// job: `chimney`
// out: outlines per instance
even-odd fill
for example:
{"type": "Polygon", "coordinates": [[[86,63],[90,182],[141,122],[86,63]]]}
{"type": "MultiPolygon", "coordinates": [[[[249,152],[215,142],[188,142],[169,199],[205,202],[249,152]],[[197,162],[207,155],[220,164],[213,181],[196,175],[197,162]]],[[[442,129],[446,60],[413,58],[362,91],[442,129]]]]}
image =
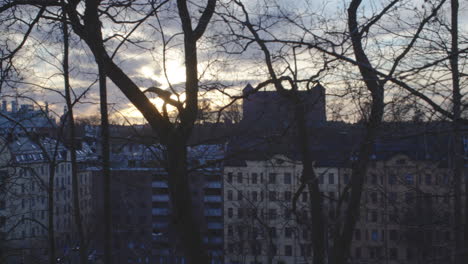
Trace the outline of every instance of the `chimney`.
{"type": "Polygon", "coordinates": [[[2,102],[2,110],[3,112],[7,112],[7,102],[8,101],[4,100],[2,102]]]}
{"type": "Polygon", "coordinates": [[[16,113],[18,111],[17,107],[18,105],[16,101],[11,101],[11,105],[12,107],[11,111],[14,113],[16,113]]]}
{"type": "Polygon", "coordinates": [[[45,102],[45,112],[48,116],[49,112],[49,107],[48,102],[45,102]]]}

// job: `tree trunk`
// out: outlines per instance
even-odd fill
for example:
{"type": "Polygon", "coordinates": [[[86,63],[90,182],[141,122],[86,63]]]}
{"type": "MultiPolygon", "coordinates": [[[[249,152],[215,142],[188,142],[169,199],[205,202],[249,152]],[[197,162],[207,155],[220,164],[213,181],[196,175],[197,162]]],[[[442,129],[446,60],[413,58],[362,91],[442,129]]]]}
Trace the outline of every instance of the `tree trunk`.
{"type": "Polygon", "coordinates": [[[49,264],[56,264],[56,256],[55,239],[54,216],[55,211],[54,210],[54,195],[55,187],[54,189],[55,171],[55,162],[49,161],[49,175],[48,198],[48,231],[49,253],[49,264]]]}
{"type": "Polygon", "coordinates": [[[110,163],[110,145],[109,124],[108,117],[107,98],[106,75],[101,57],[97,57],[99,76],[100,105],[101,119],[101,147],[102,165],[103,187],[103,205],[104,219],[102,219],[104,224],[104,264],[112,264],[112,232],[111,209],[111,186],[110,163]]]}
{"type": "Polygon", "coordinates": [[[384,106],[384,89],[383,91],[384,82],[380,80],[373,69],[371,64],[362,46],[362,34],[359,30],[357,20],[357,10],[361,3],[361,0],[352,0],[348,9],[348,27],[352,42],[355,57],[363,80],[372,97],[370,113],[368,120],[366,120],[366,133],[363,141],[360,147],[357,161],[352,166],[350,201],[346,210],[345,220],[340,236],[335,237],[334,242],[331,259],[331,264],[345,264],[349,257],[351,244],[354,231],[360,212],[360,205],[364,182],[367,172],[367,168],[379,127],[382,121],[384,106]]]}
{"type": "MultiPolygon", "coordinates": [[[[452,80],[453,120],[453,154],[454,168],[453,172],[454,184],[454,228],[453,226],[455,242],[455,263],[458,264],[466,263],[465,259],[468,253],[468,252],[464,252],[464,248],[463,233],[462,223],[463,221],[463,210],[461,201],[463,165],[463,144],[462,140],[460,119],[461,117],[461,97],[459,79],[458,56],[458,13],[459,5],[458,0],[451,0],[451,54],[450,61],[452,80]]],[[[465,240],[468,236],[465,228],[465,240]]],[[[465,200],[468,201],[468,196],[465,200]]]]}
{"type": "MultiPolygon", "coordinates": [[[[79,246],[80,262],[82,264],[87,264],[87,247],[84,236],[79,199],[78,174],[76,151],[75,132],[75,125],[73,111],[73,103],[72,105],[69,77],[69,39],[68,26],[66,20],[66,14],[64,11],[63,16],[63,21],[62,25],[63,27],[64,49],[63,65],[64,83],[66,104],[67,106],[66,124],[68,124],[67,130],[68,134],[69,148],[71,155],[72,188],[73,206],[73,215],[78,235],[79,246]]],[[[62,0],[62,8],[65,4],[63,0],[62,0]]]]}
{"type": "Polygon", "coordinates": [[[309,197],[309,206],[311,213],[312,239],[313,259],[313,264],[321,264],[325,263],[325,239],[327,239],[324,222],[323,213],[323,199],[321,195],[318,182],[318,178],[313,167],[313,158],[309,148],[309,135],[306,123],[304,106],[295,92],[294,96],[295,114],[296,124],[298,132],[297,143],[300,149],[302,165],[303,165],[302,179],[300,179],[306,183],[310,196],[309,197]]]}
{"type": "Polygon", "coordinates": [[[171,201],[172,220],[178,230],[179,237],[186,257],[187,264],[208,264],[209,260],[208,255],[202,240],[202,235],[200,229],[200,224],[195,211],[192,205],[192,195],[187,167],[187,159],[186,136],[179,134],[181,133],[177,131],[169,136],[169,141],[167,145],[167,164],[169,189],[171,201]]]}

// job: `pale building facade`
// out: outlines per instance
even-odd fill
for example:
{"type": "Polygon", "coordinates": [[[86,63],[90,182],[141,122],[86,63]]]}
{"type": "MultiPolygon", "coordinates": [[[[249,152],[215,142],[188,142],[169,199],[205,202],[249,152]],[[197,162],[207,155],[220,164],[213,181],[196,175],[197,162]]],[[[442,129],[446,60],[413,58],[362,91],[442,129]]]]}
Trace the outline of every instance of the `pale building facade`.
{"type": "MultiPolygon", "coordinates": [[[[355,231],[351,252],[351,263],[387,263],[391,264],[402,263],[446,263],[451,257],[453,246],[452,227],[453,197],[451,193],[451,170],[440,162],[412,160],[409,156],[398,154],[385,160],[373,161],[368,171],[363,198],[360,218],[355,231]]],[[[345,175],[350,175],[350,169],[341,169],[343,182],[347,181],[345,175]]]]}
{"type": "MultiPolygon", "coordinates": [[[[48,204],[49,194],[53,194],[54,204],[54,217],[53,222],[56,241],[56,250],[58,258],[70,257],[71,251],[77,244],[76,236],[73,232],[74,225],[72,205],[71,174],[71,164],[69,160],[69,152],[60,144],[51,139],[39,146],[26,138],[20,138],[10,143],[6,143],[2,149],[0,170],[2,194],[0,198],[0,229],[2,233],[2,259],[8,263],[45,263],[48,258],[48,237],[49,223],[48,218],[49,208],[48,204]],[[53,193],[49,192],[49,180],[53,173],[54,189],[53,193]],[[55,144],[59,144],[56,152],[52,152],[51,146],[55,144]]],[[[85,220],[90,214],[90,180],[88,174],[79,174],[79,180],[81,184],[79,188],[82,209],[85,220]]]]}
{"type": "MultiPolygon", "coordinates": [[[[271,159],[254,161],[248,160],[244,161],[240,164],[225,166],[224,175],[224,213],[225,217],[224,232],[225,239],[224,248],[226,263],[240,264],[281,263],[310,263],[312,257],[310,229],[307,225],[302,226],[296,222],[298,217],[305,223],[310,217],[308,206],[309,193],[306,191],[302,192],[297,201],[297,209],[295,214],[292,210],[292,200],[300,185],[300,179],[302,172],[302,164],[282,155],[275,155],[271,159]]],[[[323,195],[331,198],[338,197],[339,186],[338,168],[314,168],[319,176],[319,182],[323,195]]]]}

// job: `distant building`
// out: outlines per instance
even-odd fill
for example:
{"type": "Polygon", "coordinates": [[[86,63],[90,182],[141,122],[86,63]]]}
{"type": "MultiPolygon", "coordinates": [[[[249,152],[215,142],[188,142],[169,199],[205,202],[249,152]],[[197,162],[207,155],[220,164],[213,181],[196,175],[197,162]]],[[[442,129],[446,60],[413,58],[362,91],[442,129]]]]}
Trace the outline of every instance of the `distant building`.
{"type": "MultiPolygon", "coordinates": [[[[48,256],[48,231],[49,227],[48,216],[49,209],[48,199],[51,194],[54,200],[54,223],[57,258],[71,257],[71,249],[78,244],[74,231],[71,182],[71,168],[69,151],[59,142],[50,138],[44,138],[35,142],[25,137],[20,137],[10,142],[0,139],[0,188],[0,229],[2,236],[1,244],[2,252],[1,261],[7,263],[46,263],[48,256]],[[50,194],[49,183],[52,176],[54,180],[54,191],[50,194]]],[[[80,181],[80,201],[85,223],[89,223],[90,203],[90,179],[84,175],[79,175],[80,181]]]]}
{"type": "MultiPolygon", "coordinates": [[[[312,263],[311,231],[313,232],[308,225],[302,225],[298,222],[310,223],[309,194],[306,189],[299,196],[296,213],[292,211],[292,199],[300,185],[300,179],[302,172],[302,164],[283,155],[275,155],[267,159],[251,160],[237,160],[237,162],[228,162],[225,167],[224,178],[224,229],[225,241],[224,245],[225,257],[225,263],[233,264],[256,263],[282,263],[286,264],[301,263],[312,263]]],[[[315,169],[319,177],[319,185],[322,192],[328,197],[338,197],[339,193],[338,168],[330,167],[320,167],[315,169]]]]}
{"type": "Polygon", "coordinates": [[[46,104],[45,109],[35,109],[33,104],[23,104],[19,106],[16,100],[12,101],[10,109],[8,107],[7,101],[3,100],[0,113],[0,134],[6,135],[9,134],[19,134],[34,133],[40,135],[52,135],[54,127],[56,129],[56,123],[54,118],[49,115],[48,105],[46,104]]]}
{"type": "MultiPolygon", "coordinates": [[[[375,159],[371,163],[366,178],[365,189],[362,196],[360,217],[355,230],[352,243],[350,263],[354,264],[367,263],[387,263],[391,264],[404,263],[449,263],[454,253],[453,226],[453,199],[451,181],[452,169],[445,166],[444,161],[416,160],[402,154],[395,154],[392,156],[381,160],[375,159]]],[[[340,175],[345,186],[350,179],[350,169],[342,168],[340,175]]]]}
{"type": "MultiPolygon", "coordinates": [[[[117,264],[136,263],[154,263],[151,258],[152,248],[152,225],[151,184],[152,178],[156,169],[146,168],[112,168],[111,175],[112,236],[112,253],[113,263],[117,264]]],[[[104,251],[104,228],[103,224],[104,214],[104,191],[102,170],[99,168],[88,168],[87,171],[91,176],[93,182],[91,193],[93,198],[92,203],[93,212],[92,219],[91,242],[90,249],[94,251],[93,258],[102,259],[104,251]]]]}
{"type": "MultiPolygon", "coordinates": [[[[224,263],[223,245],[223,197],[222,193],[223,183],[222,179],[223,175],[223,165],[219,161],[223,159],[224,155],[224,145],[202,145],[189,149],[189,159],[192,168],[196,168],[191,172],[190,176],[193,206],[198,213],[197,219],[200,225],[204,242],[210,258],[210,263],[216,264],[220,264],[224,263]]],[[[177,228],[171,220],[171,210],[169,192],[167,182],[169,176],[165,170],[161,169],[159,173],[155,173],[152,184],[153,244],[153,254],[155,263],[161,264],[170,263],[185,263],[184,253],[181,248],[181,242],[178,241],[177,228]]]]}
{"type": "MultiPolygon", "coordinates": [[[[243,96],[244,96],[242,109],[243,113],[242,123],[245,125],[254,125],[253,129],[270,129],[277,130],[286,129],[295,125],[294,106],[289,99],[282,97],[277,91],[254,91],[254,89],[249,83],[243,90],[243,96]]],[[[304,90],[298,91],[301,100],[306,113],[306,125],[310,127],[317,127],[323,125],[326,121],[326,115],[325,88],[319,84],[310,90],[304,90]]]]}

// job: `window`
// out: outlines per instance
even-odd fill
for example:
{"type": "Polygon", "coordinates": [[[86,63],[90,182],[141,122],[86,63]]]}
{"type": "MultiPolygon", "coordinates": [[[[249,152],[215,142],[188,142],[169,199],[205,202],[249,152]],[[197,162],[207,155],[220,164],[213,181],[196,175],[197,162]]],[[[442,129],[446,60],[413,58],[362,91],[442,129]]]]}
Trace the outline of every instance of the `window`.
{"type": "Polygon", "coordinates": [[[354,231],[355,235],[355,240],[359,241],[360,239],[361,241],[361,234],[360,229],[355,229],[355,233],[354,231]]]}
{"type": "Polygon", "coordinates": [[[343,178],[344,184],[348,184],[349,182],[349,174],[344,174],[343,178]]]}
{"type": "Polygon", "coordinates": [[[276,192],[274,191],[270,191],[269,194],[269,200],[272,201],[276,201],[276,192]]]}
{"type": "Polygon", "coordinates": [[[392,241],[397,241],[398,239],[398,234],[397,230],[390,230],[389,233],[389,239],[392,241]]]}
{"type": "Polygon", "coordinates": [[[390,248],[389,253],[389,254],[390,259],[394,259],[392,260],[398,259],[398,252],[397,248],[390,248]]]}
{"type": "Polygon", "coordinates": [[[277,218],[277,213],[276,209],[269,209],[269,219],[274,220],[277,218]]]}
{"type": "Polygon", "coordinates": [[[426,174],[425,177],[425,184],[427,185],[431,185],[432,183],[432,175],[428,174],[426,174]]]}
{"type": "Polygon", "coordinates": [[[372,184],[376,185],[377,183],[377,175],[375,174],[371,174],[371,184],[372,184]]]}
{"type": "Polygon", "coordinates": [[[276,245],[273,244],[270,246],[272,254],[275,255],[277,254],[277,249],[276,245]]]}
{"type": "Polygon", "coordinates": [[[310,256],[312,255],[312,251],[311,249],[312,245],[305,244],[301,244],[301,254],[303,254],[303,256],[310,256]]]}
{"type": "Polygon", "coordinates": [[[322,173],[319,177],[319,184],[324,184],[324,176],[322,173]]]}
{"type": "Polygon", "coordinates": [[[413,258],[413,253],[411,248],[407,248],[406,251],[406,259],[408,260],[412,260],[413,258]]]}
{"type": "Polygon", "coordinates": [[[303,194],[302,192],[302,202],[307,202],[307,199],[308,195],[305,191],[303,194]]]}
{"type": "Polygon", "coordinates": [[[232,183],[233,181],[233,174],[230,172],[229,171],[227,179],[228,183],[232,183]]]}
{"type": "Polygon", "coordinates": [[[405,176],[406,184],[412,185],[413,183],[414,185],[414,176],[411,174],[406,174],[405,176]]]}
{"type": "Polygon", "coordinates": [[[331,184],[335,184],[334,177],[334,173],[329,173],[328,176],[328,183],[331,184]]]}
{"type": "Polygon", "coordinates": [[[397,193],[395,192],[389,192],[388,197],[389,201],[392,202],[396,202],[397,200],[397,193]]]}
{"type": "Polygon", "coordinates": [[[291,184],[292,182],[292,178],[291,173],[285,173],[284,176],[284,184],[291,184]]]}
{"type": "Polygon", "coordinates": [[[6,207],[6,202],[4,200],[0,200],[0,210],[4,210],[6,207]]]}
{"type": "Polygon", "coordinates": [[[244,232],[243,226],[239,225],[238,227],[237,225],[237,231],[239,238],[242,238],[243,236],[243,232],[244,234],[243,230],[244,232]]]}
{"type": "Polygon", "coordinates": [[[405,202],[409,204],[411,204],[412,203],[414,199],[413,194],[412,192],[408,192],[406,193],[405,194],[405,202]]]}
{"type": "Polygon", "coordinates": [[[285,209],[284,212],[284,218],[286,219],[290,219],[291,217],[291,210],[287,209],[285,209]]]}
{"type": "Polygon", "coordinates": [[[233,217],[233,208],[228,208],[228,217],[231,218],[233,217]]]}
{"type": "Polygon", "coordinates": [[[251,195],[252,193],[252,199],[253,201],[257,201],[258,197],[258,195],[257,191],[252,191],[251,195]]]}
{"type": "Polygon", "coordinates": [[[389,221],[393,223],[398,222],[398,213],[397,215],[396,211],[393,211],[389,213],[389,221]]]}
{"type": "Polygon", "coordinates": [[[285,248],[285,255],[288,256],[292,256],[292,246],[290,245],[286,245],[285,248]]]}
{"type": "Polygon", "coordinates": [[[361,259],[361,248],[360,247],[356,247],[355,250],[355,258],[359,259],[360,257],[361,259]]]}
{"type": "Polygon", "coordinates": [[[252,173],[251,176],[252,176],[251,179],[251,183],[253,184],[257,184],[258,178],[258,174],[256,173],[252,173]]]}
{"type": "Polygon", "coordinates": [[[377,222],[378,220],[378,215],[377,211],[373,210],[372,212],[371,210],[370,217],[370,221],[373,222],[377,222]]]}
{"type": "Polygon", "coordinates": [[[293,229],[294,228],[286,227],[285,230],[285,236],[286,238],[290,238],[292,237],[293,229]]]}
{"type": "Polygon", "coordinates": [[[375,204],[376,203],[378,202],[378,194],[375,192],[373,192],[370,194],[371,202],[375,204]]]}
{"type": "MultiPolygon", "coordinates": [[[[261,253],[261,244],[260,244],[257,242],[252,242],[251,245],[251,253],[254,255],[260,255],[261,253]]],[[[250,262],[253,264],[259,264],[262,262],[250,262]]]]}
{"type": "Polygon", "coordinates": [[[242,191],[238,191],[237,198],[238,201],[242,201],[243,198],[242,191]]]}
{"type": "Polygon", "coordinates": [[[228,201],[232,201],[233,199],[233,191],[232,190],[228,190],[227,196],[228,200],[228,201]]]}
{"type": "Polygon", "coordinates": [[[233,229],[232,225],[228,225],[228,236],[233,236],[233,229]]]}
{"type": "Polygon", "coordinates": [[[237,176],[237,179],[238,183],[242,183],[243,181],[243,175],[240,171],[237,176]]]}
{"type": "Polygon", "coordinates": [[[243,218],[243,210],[242,209],[244,208],[238,208],[238,218],[243,218]]]}
{"type": "Polygon", "coordinates": [[[392,185],[396,184],[396,176],[394,174],[390,174],[392,175],[389,175],[388,180],[388,184],[391,185],[392,185]]]}
{"type": "Polygon", "coordinates": [[[275,238],[277,235],[276,231],[276,227],[270,227],[269,232],[270,232],[270,236],[273,238],[275,238]]]}
{"type": "Polygon", "coordinates": [[[371,233],[371,237],[372,241],[378,241],[378,231],[376,230],[372,230],[371,233]]]}
{"type": "Polygon", "coordinates": [[[292,198],[292,193],[289,191],[285,191],[284,194],[284,200],[287,201],[291,200],[292,198]]]}
{"type": "Polygon", "coordinates": [[[269,183],[271,184],[275,184],[276,182],[276,173],[269,173],[269,183]]]}

